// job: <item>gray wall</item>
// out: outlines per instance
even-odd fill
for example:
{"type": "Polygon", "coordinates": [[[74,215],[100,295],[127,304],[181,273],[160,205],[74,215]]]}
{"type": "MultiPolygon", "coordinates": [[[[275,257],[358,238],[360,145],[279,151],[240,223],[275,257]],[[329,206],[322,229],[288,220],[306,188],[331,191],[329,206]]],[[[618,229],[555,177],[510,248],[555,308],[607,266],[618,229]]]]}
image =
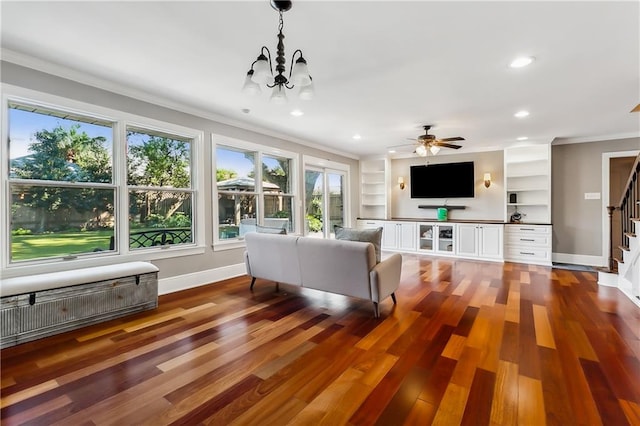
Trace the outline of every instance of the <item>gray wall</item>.
{"type": "Polygon", "coordinates": [[[405,159],[399,159],[391,161],[391,180],[392,184],[391,203],[391,214],[393,218],[413,218],[436,219],[436,210],[420,209],[417,205],[442,205],[446,201],[448,205],[466,205],[466,210],[449,210],[449,219],[480,220],[504,220],[505,197],[503,171],[503,151],[497,151],[463,154],[443,154],[445,148],[436,156],[427,156],[430,164],[474,161],[475,185],[475,198],[429,199],[412,199],[410,187],[410,165],[425,165],[425,159],[416,157],[405,159]],[[491,173],[492,181],[490,188],[485,188],[483,176],[486,172],[491,173]],[[403,176],[407,185],[404,190],[400,190],[397,180],[399,176],[403,176]]]}
{"type": "MultiPolygon", "coordinates": [[[[211,134],[218,134],[285,150],[313,156],[351,165],[351,183],[350,192],[352,196],[350,208],[352,224],[355,224],[355,217],[358,211],[358,188],[359,164],[357,160],[243,129],[132,98],[3,61],[0,65],[1,82],[83,102],[183,126],[204,131],[205,176],[213,177],[211,134]]],[[[205,180],[205,222],[206,250],[203,255],[198,255],[154,261],[160,270],[160,279],[222,267],[243,262],[243,249],[216,251],[212,250],[214,220],[218,218],[212,207],[212,178],[205,180]]],[[[303,175],[300,171],[299,187],[304,188],[303,175]]]]}
{"type": "Polygon", "coordinates": [[[611,152],[640,150],[640,138],[620,139],[576,144],[556,145],[552,146],[552,210],[553,236],[553,252],[581,255],[603,256],[602,249],[602,217],[607,214],[602,207],[602,200],[584,200],[584,192],[597,192],[602,194],[602,154],[611,152]]]}

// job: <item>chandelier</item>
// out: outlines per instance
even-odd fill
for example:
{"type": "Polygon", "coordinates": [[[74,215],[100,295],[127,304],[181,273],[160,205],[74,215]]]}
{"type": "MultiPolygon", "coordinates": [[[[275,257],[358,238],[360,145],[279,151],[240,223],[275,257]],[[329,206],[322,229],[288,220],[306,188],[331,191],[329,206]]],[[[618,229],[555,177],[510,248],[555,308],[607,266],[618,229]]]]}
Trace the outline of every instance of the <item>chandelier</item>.
{"type": "Polygon", "coordinates": [[[277,104],[287,103],[286,89],[292,89],[296,86],[300,86],[299,98],[305,100],[313,99],[314,91],[312,79],[308,72],[307,63],[303,56],[302,52],[299,48],[293,53],[291,61],[293,65],[289,72],[289,77],[286,76],[284,39],[283,28],[283,13],[289,10],[292,6],[292,1],[285,1],[271,0],[271,5],[279,14],[279,28],[275,70],[277,74],[274,78],[271,53],[267,47],[263,46],[260,54],[252,64],[246,76],[243,88],[243,92],[254,95],[261,93],[261,84],[273,89],[270,100],[277,104]]]}

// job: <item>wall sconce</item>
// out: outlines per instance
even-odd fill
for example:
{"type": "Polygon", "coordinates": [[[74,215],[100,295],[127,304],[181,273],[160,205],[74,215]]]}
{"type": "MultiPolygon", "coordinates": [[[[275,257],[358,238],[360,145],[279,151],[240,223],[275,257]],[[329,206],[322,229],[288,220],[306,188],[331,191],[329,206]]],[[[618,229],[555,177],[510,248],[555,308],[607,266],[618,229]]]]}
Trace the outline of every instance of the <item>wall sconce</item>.
{"type": "Polygon", "coordinates": [[[401,190],[404,190],[405,186],[404,178],[401,175],[399,178],[398,176],[398,181],[397,181],[399,185],[401,190]]]}
{"type": "Polygon", "coordinates": [[[484,186],[487,188],[489,188],[491,184],[491,174],[489,173],[484,173],[484,186]]]}

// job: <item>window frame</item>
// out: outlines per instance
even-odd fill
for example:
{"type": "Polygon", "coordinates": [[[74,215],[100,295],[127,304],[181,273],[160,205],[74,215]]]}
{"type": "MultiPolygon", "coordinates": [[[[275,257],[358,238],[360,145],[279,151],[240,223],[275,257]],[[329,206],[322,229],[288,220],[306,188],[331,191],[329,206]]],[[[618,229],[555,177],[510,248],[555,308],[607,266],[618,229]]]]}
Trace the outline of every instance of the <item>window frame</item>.
{"type": "Polygon", "coordinates": [[[291,197],[294,229],[291,233],[300,234],[300,207],[299,174],[300,154],[268,146],[216,134],[212,134],[212,168],[211,172],[212,184],[212,195],[213,247],[214,251],[241,248],[245,246],[244,238],[240,236],[233,238],[219,239],[219,216],[218,193],[228,194],[234,191],[218,191],[215,173],[217,169],[217,148],[224,148],[236,151],[249,151],[255,154],[254,164],[255,176],[254,182],[259,183],[252,192],[243,192],[243,194],[255,195],[256,199],[257,224],[264,224],[264,195],[273,195],[273,193],[264,192],[262,185],[262,162],[264,156],[290,159],[290,192],[281,195],[291,197]]]}
{"type": "MultiPolygon", "coordinates": [[[[3,83],[2,90],[1,122],[2,126],[0,152],[0,195],[4,208],[0,208],[0,228],[5,235],[0,242],[0,277],[5,278],[30,274],[53,272],[139,260],[152,260],[204,253],[205,249],[204,168],[204,135],[203,131],[78,101],[3,83]],[[113,171],[112,183],[105,185],[115,188],[114,211],[115,218],[114,233],[118,243],[113,251],[82,254],[72,259],[61,257],[43,258],[11,262],[11,201],[10,181],[15,183],[15,179],[9,179],[9,124],[8,115],[10,103],[28,105],[48,110],[102,120],[113,123],[112,167],[113,171]],[[193,243],[173,246],[157,246],[142,250],[129,248],[129,209],[127,175],[126,128],[144,129],[151,132],[159,132],[190,140],[191,187],[193,199],[193,216],[192,221],[193,243]]],[[[35,185],[38,181],[30,180],[19,180],[27,185],[35,185]]],[[[103,183],[95,186],[105,187],[103,183]]]]}

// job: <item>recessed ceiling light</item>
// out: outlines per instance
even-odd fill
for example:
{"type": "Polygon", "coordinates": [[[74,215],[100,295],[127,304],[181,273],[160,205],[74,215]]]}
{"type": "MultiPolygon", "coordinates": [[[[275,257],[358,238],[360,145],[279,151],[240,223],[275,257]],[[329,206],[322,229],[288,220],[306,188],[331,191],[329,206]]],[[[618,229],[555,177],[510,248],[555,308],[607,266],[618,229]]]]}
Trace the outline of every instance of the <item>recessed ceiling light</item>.
{"type": "Polygon", "coordinates": [[[293,116],[299,117],[300,116],[304,115],[304,112],[300,110],[296,109],[297,110],[293,110],[289,113],[293,116]]]}
{"type": "Polygon", "coordinates": [[[351,137],[355,140],[360,140],[362,138],[360,134],[355,134],[351,137]]]}
{"type": "Polygon", "coordinates": [[[511,68],[519,68],[524,67],[532,63],[534,59],[533,57],[518,57],[511,62],[510,65],[511,68]]]}
{"type": "Polygon", "coordinates": [[[524,110],[520,111],[519,111],[513,115],[516,117],[519,118],[523,118],[529,116],[529,112],[524,110]]]}
{"type": "Polygon", "coordinates": [[[387,153],[396,153],[396,150],[391,149],[387,151],[389,152],[387,153]]]}
{"type": "Polygon", "coordinates": [[[528,137],[524,136],[520,136],[522,137],[517,137],[517,140],[520,141],[524,141],[528,139],[528,137]]]}

